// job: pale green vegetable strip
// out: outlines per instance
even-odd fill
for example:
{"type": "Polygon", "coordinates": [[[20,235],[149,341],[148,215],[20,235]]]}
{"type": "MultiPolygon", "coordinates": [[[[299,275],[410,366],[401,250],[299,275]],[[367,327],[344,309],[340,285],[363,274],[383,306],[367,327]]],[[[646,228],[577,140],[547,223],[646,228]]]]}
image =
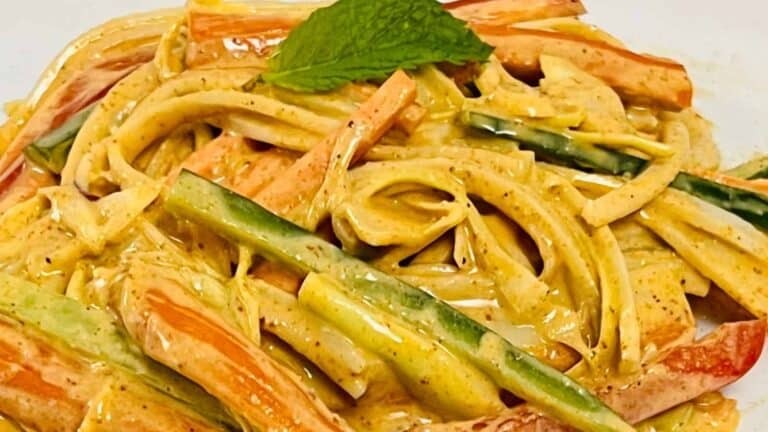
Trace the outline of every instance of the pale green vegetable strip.
{"type": "Polygon", "coordinates": [[[461,419],[470,419],[500,412],[505,408],[499,398],[498,388],[485,375],[452,354],[435,340],[420,334],[400,322],[394,317],[371,307],[353,297],[336,281],[328,276],[311,273],[306,279],[299,294],[299,302],[333,323],[360,344],[380,355],[392,364],[414,395],[443,414],[461,419]]]}

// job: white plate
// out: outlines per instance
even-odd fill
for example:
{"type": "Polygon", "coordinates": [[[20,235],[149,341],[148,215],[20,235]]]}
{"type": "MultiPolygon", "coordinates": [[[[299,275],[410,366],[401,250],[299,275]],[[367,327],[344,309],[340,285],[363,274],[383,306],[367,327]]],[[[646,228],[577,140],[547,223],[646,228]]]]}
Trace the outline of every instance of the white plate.
{"type": "MultiPolygon", "coordinates": [[[[733,164],[761,151],[768,153],[768,32],[764,18],[768,15],[768,3],[761,0],[584,0],[590,10],[587,21],[600,25],[627,42],[633,49],[676,58],[687,65],[696,86],[696,106],[717,125],[716,134],[727,164],[733,164]]],[[[110,18],[134,11],[180,5],[180,0],[21,0],[4,7],[0,19],[0,101],[24,97],[40,73],[63,45],[90,27],[110,18]]],[[[768,352],[755,370],[726,391],[730,396],[738,399],[743,418],[740,430],[746,432],[761,432],[768,427],[768,352]]]]}

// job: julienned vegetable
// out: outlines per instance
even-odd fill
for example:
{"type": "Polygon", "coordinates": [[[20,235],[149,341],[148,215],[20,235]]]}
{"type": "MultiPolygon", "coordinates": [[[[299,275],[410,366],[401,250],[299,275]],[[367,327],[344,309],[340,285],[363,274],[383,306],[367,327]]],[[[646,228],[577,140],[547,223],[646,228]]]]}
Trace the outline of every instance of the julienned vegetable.
{"type": "Polygon", "coordinates": [[[353,293],[379,309],[393,314],[438,339],[453,352],[471,360],[478,368],[490,376],[496,384],[535,404],[554,416],[578,428],[593,431],[632,431],[633,429],[598,399],[573,380],[512,345],[499,335],[425,292],[409,285],[343,252],[338,248],[295,225],[274,215],[255,203],[190,172],[183,171],[166,200],[166,208],[173,213],[205,225],[225,236],[253,247],[264,256],[277,260],[302,273],[314,272],[327,274],[340,282],[353,293]]]}
{"type": "MultiPolygon", "coordinates": [[[[648,164],[646,160],[623,153],[598,147],[580,144],[565,133],[551,131],[529,126],[519,120],[508,120],[473,112],[465,113],[465,122],[471,126],[517,142],[522,149],[532,151],[542,159],[574,167],[587,169],[614,175],[634,177],[643,171],[648,164]]],[[[681,172],[671,184],[673,188],[681,190],[731,212],[761,228],[768,229],[768,197],[749,191],[728,186],[687,173],[681,172]]]]}
{"type": "Polygon", "coordinates": [[[78,112],[57,128],[37,140],[26,147],[24,151],[25,156],[37,164],[56,174],[61,172],[66,163],[69,152],[76,137],[81,128],[99,102],[96,102],[78,112]]]}
{"type": "Polygon", "coordinates": [[[245,430],[307,432],[349,432],[348,428],[343,420],[333,413],[294,376],[281,367],[236,327],[232,326],[216,312],[207,307],[197,294],[176,281],[139,271],[130,275],[124,282],[123,294],[118,312],[127,331],[147,355],[175,370],[197,383],[239,417],[245,430]]]}
{"type": "Polygon", "coordinates": [[[341,0],[328,7],[319,9],[292,31],[287,39],[280,44],[269,65],[269,71],[261,75],[261,79],[269,83],[299,91],[315,91],[330,90],[350,81],[358,80],[381,79],[398,69],[412,69],[421,65],[443,62],[458,64],[487,59],[494,49],[480,40],[463,22],[444,10],[440,3],[433,0],[341,0]]]}
{"type": "Polygon", "coordinates": [[[95,308],[90,308],[71,298],[44,290],[35,285],[24,280],[0,272],[0,313],[35,329],[55,341],[96,361],[101,361],[137,377],[152,387],[194,407],[195,411],[208,418],[224,424],[236,425],[224,411],[220,403],[194,384],[172,371],[144,356],[117,324],[109,313],[95,308]]]}
{"type": "Polygon", "coordinates": [[[0,345],[2,356],[0,363],[0,391],[3,403],[2,415],[14,419],[13,423],[0,419],[0,432],[38,431],[42,432],[65,431],[93,432],[126,431],[159,432],[224,432],[228,429],[199,415],[194,408],[150,387],[135,377],[105,363],[83,358],[58,341],[45,336],[23,324],[5,318],[0,321],[0,345]]]}
{"type": "Polygon", "coordinates": [[[475,418],[500,412],[505,408],[498,395],[498,389],[487,377],[470,364],[455,356],[435,340],[416,331],[389,314],[375,309],[356,298],[337,281],[325,275],[310,273],[305,280],[299,294],[299,302],[327,320],[343,331],[358,343],[383,357],[394,366],[398,374],[422,401],[440,411],[450,418],[475,418]]]}
{"type": "Polygon", "coordinates": [[[690,79],[684,66],[677,62],[656,57],[639,54],[606,42],[587,39],[581,36],[564,32],[506,26],[473,25],[472,27],[483,40],[496,48],[494,55],[517,77],[537,78],[540,72],[540,57],[544,54],[566,59],[587,72],[605,82],[626,100],[645,105],[649,103],[676,110],[691,107],[693,90],[690,79]]]}

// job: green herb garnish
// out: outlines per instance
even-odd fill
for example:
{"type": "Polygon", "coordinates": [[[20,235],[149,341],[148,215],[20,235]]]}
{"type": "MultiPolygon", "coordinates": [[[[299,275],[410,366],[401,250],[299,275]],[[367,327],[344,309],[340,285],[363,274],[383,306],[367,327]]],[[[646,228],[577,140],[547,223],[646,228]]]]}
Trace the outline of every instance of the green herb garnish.
{"type": "Polygon", "coordinates": [[[279,47],[270,61],[269,70],[260,77],[265,82],[294,90],[311,92],[330,90],[348,82],[358,80],[383,79],[399,68],[412,69],[422,65],[441,62],[460,64],[487,59],[494,49],[480,40],[464,23],[445,11],[439,2],[432,0],[340,0],[331,6],[315,11],[306,22],[297,27],[279,47]]]}

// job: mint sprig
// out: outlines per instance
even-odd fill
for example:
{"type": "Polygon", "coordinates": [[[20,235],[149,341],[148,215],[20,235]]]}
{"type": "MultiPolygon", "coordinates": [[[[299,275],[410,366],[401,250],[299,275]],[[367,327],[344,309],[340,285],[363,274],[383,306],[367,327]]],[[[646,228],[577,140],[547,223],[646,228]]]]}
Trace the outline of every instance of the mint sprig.
{"type": "Polygon", "coordinates": [[[461,21],[453,17],[436,0],[340,0],[332,5],[315,11],[306,22],[295,28],[269,61],[269,71],[260,76],[264,82],[299,91],[312,92],[330,90],[351,81],[382,79],[398,69],[413,69],[421,65],[442,62],[460,64],[487,59],[494,49],[483,42],[461,21]]]}

